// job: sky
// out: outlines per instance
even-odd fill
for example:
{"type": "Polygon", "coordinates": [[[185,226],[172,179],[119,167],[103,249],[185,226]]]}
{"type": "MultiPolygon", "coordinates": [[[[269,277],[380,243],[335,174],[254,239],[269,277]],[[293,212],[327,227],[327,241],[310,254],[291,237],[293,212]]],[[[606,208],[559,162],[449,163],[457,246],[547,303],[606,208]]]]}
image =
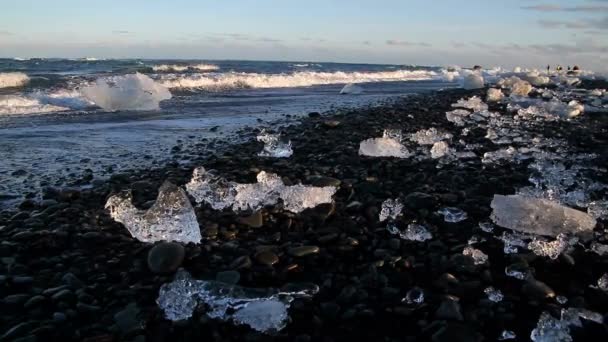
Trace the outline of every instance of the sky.
{"type": "Polygon", "coordinates": [[[429,65],[469,65],[543,67],[548,64],[579,65],[587,69],[608,71],[608,0],[460,0],[218,0],[103,0],[94,1],[72,0],[0,0],[0,57],[41,57],[156,58],[319,61],[429,65]]]}

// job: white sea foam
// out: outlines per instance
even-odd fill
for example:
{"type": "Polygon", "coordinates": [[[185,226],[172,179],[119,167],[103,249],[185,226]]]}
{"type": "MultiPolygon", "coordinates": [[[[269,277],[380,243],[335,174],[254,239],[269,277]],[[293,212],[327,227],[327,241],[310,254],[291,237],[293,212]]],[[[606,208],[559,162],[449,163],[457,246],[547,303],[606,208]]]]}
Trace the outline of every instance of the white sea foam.
{"type": "Polygon", "coordinates": [[[189,76],[167,75],[162,76],[160,83],[169,88],[197,88],[211,91],[248,88],[272,88],[303,87],[317,85],[360,83],[423,80],[429,80],[438,77],[436,72],[425,70],[410,71],[406,70],[382,72],[320,72],[302,71],[286,74],[235,73],[235,72],[216,74],[198,74],[189,76]]]}
{"type": "Polygon", "coordinates": [[[15,95],[0,95],[0,115],[32,114],[33,113],[48,113],[69,110],[69,108],[43,103],[35,98],[31,98],[15,95]]]}
{"type": "Polygon", "coordinates": [[[188,70],[205,71],[215,71],[220,69],[218,65],[208,64],[184,65],[177,65],[173,64],[173,65],[162,64],[160,65],[156,65],[152,66],[152,69],[157,72],[183,72],[188,70]]]}
{"type": "Polygon", "coordinates": [[[111,111],[118,110],[158,110],[160,101],[170,99],[172,96],[168,89],[157,83],[149,77],[142,74],[137,73],[128,75],[115,77],[98,79],[95,83],[82,89],[82,92],[86,98],[105,110],[111,111]]]}
{"type": "Polygon", "coordinates": [[[29,78],[26,74],[19,72],[11,72],[9,73],[0,73],[0,88],[8,88],[21,87],[29,82],[29,78]]]}

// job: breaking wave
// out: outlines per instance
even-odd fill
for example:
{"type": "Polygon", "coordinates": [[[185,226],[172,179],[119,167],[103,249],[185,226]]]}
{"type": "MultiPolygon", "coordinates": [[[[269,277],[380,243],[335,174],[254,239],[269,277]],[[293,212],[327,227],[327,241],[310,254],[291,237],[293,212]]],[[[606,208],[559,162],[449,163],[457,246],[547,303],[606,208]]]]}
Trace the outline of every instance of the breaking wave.
{"type": "Polygon", "coordinates": [[[32,114],[35,113],[46,113],[64,111],[69,110],[69,108],[43,103],[37,99],[16,95],[4,95],[0,97],[0,115],[32,114]]]}
{"type": "Polygon", "coordinates": [[[0,88],[10,88],[21,87],[25,85],[29,82],[29,78],[26,74],[19,72],[12,72],[8,73],[0,73],[0,88]]]}
{"type": "Polygon", "coordinates": [[[182,72],[190,70],[197,71],[216,71],[220,69],[219,66],[211,64],[184,65],[169,65],[164,64],[152,66],[152,70],[156,72],[182,72]]]}
{"type": "Polygon", "coordinates": [[[212,91],[248,88],[273,88],[304,87],[318,85],[361,83],[398,81],[432,80],[437,76],[436,72],[425,70],[398,70],[385,72],[307,72],[303,71],[287,74],[234,73],[236,72],[217,74],[203,74],[188,76],[167,75],[162,77],[160,83],[169,88],[194,88],[212,91]]]}

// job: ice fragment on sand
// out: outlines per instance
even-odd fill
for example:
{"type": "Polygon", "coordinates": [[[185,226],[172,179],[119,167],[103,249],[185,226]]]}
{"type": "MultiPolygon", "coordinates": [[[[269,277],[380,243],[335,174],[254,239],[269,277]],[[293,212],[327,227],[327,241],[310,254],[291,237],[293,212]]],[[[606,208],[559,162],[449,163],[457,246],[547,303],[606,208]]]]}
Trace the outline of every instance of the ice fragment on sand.
{"type": "Polygon", "coordinates": [[[480,265],[484,264],[488,262],[488,256],[480,250],[470,246],[468,246],[463,249],[462,255],[469,256],[473,259],[475,265],[480,265]]]}
{"type": "Polygon", "coordinates": [[[389,232],[395,235],[399,235],[399,237],[405,240],[422,242],[428,240],[432,239],[432,234],[428,231],[426,227],[418,224],[409,224],[405,230],[406,231],[402,231],[393,224],[388,224],[387,228],[389,232]]]}
{"type": "Polygon", "coordinates": [[[263,142],[265,144],[262,151],[258,153],[259,156],[266,157],[282,158],[286,158],[290,157],[293,153],[291,141],[286,141],[282,138],[280,134],[272,134],[268,133],[263,129],[260,134],[256,137],[257,141],[263,142]]]}
{"type": "Polygon", "coordinates": [[[437,159],[448,155],[452,152],[448,144],[444,141],[440,141],[433,144],[433,146],[431,149],[431,156],[433,159],[437,159]]]}
{"type": "Polygon", "coordinates": [[[354,94],[352,95],[362,94],[364,90],[363,89],[362,87],[356,84],[352,84],[352,83],[344,86],[340,92],[340,94],[354,94]]]}
{"type": "Polygon", "coordinates": [[[448,121],[453,123],[458,126],[464,126],[465,124],[465,120],[472,114],[468,111],[463,109],[457,109],[455,110],[446,112],[446,118],[448,121]]]}
{"type": "Polygon", "coordinates": [[[503,294],[500,290],[496,289],[493,287],[487,287],[484,291],[484,292],[488,297],[489,300],[493,302],[500,302],[504,299],[504,295],[503,294]]]}
{"type": "Polygon", "coordinates": [[[250,210],[258,210],[267,205],[275,205],[279,199],[283,199],[284,209],[296,213],[323,203],[329,203],[333,201],[332,197],[337,190],[334,186],[322,187],[317,187],[299,184],[291,186],[286,186],[278,175],[261,171],[257,176],[257,183],[249,184],[241,184],[228,182],[206,171],[202,167],[195,169],[192,179],[186,186],[187,190],[195,199],[197,203],[207,203],[215,209],[231,208],[236,211],[250,210]]]}
{"type": "Polygon", "coordinates": [[[287,325],[288,317],[288,310],[294,297],[310,297],[318,292],[318,287],[312,284],[300,286],[297,290],[283,292],[272,289],[251,289],[214,281],[194,280],[187,272],[179,270],[173,282],[162,285],[159,292],[157,303],[167,319],[174,321],[184,320],[190,318],[196,308],[200,305],[205,305],[209,310],[205,313],[211,318],[234,322],[238,324],[249,325],[252,329],[262,332],[278,332],[287,325]]]}
{"type": "Polygon", "coordinates": [[[390,218],[390,219],[394,220],[400,215],[403,209],[403,205],[399,199],[388,199],[383,202],[381,207],[381,211],[379,215],[379,221],[382,222],[390,218]]]}
{"type": "Polygon", "coordinates": [[[111,216],[114,220],[123,224],[135,239],[145,242],[170,241],[200,243],[201,237],[199,225],[193,208],[185,192],[180,188],[166,181],[160,188],[156,202],[147,210],[140,210],[133,206],[131,192],[126,192],[111,196],[106,203],[105,208],[109,210],[111,216]]]}
{"type": "Polygon", "coordinates": [[[608,201],[595,201],[588,204],[587,210],[588,214],[597,219],[608,218],[608,201]]]}
{"type": "Polygon", "coordinates": [[[580,327],[583,327],[582,321],[579,319],[582,318],[599,324],[603,324],[604,320],[602,314],[587,309],[575,308],[561,309],[561,321],[569,325],[580,327]]]}
{"type": "Polygon", "coordinates": [[[120,110],[158,110],[160,101],[171,99],[172,96],[168,89],[157,83],[149,77],[139,73],[109,78],[101,78],[91,85],[83,88],[82,91],[86,98],[105,110],[111,111],[120,110]]]}
{"type": "Polygon", "coordinates": [[[489,233],[493,232],[494,228],[494,226],[492,223],[488,222],[479,222],[479,224],[478,225],[481,230],[487,233],[489,233]]]}
{"type": "Polygon", "coordinates": [[[542,199],[528,198],[517,195],[502,196],[504,195],[495,195],[491,204],[493,211],[491,217],[495,224],[503,227],[522,232],[531,234],[557,237],[561,233],[569,233],[574,234],[593,230],[596,224],[595,219],[586,213],[566,207],[550,201],[542,199]]]}
{"type": "Polygon", "coordinates": [[[532,341],[537,342],[571,342],[572,338],[570,334],[569,328],[567,323],[557,319],[552,316],[547,312],[543,312],[540,317],[538,322],[536,328],[532,330],[530,337],[532,341]]]}
{"type": "Polygon", "coordinates": [[[467,219],[467,213],[462,210],[458,208],[452,207],[446,207],[439,210],[438,213],[439,214],[443,215],[444,217],[445,222],[455,223],[460,222],[467,219]]]}
{"type": "Polygon", "coordinates": [[[501,341],[507,340],[514,339],[516,338],[516,334],[512,331],[508,330],[504,330],[501,334],[501,336],[497,339],[501,341]]]}
{"type": "Polygon", "coordinates": [[[486,101],[489,102],[497,102],[501,101],[504,97],[504,95],[501,89],[491,88],[489,89],[488,89],[486,101]]]}
{"type": "Polygon", "coordinates": [[[452,104],[452,107],[457,108],[464,108],[473,110],[474,112],[478,112],[487,111],[488,109],[488,105],[484,103],[482,99],[476,96],[474,96],[468,99],[462,99],[458,100],[455,104],[452,104]]]}
{"type": "Polygon", "coordinates": [[[483,88],[484,86],[484,80],[483,76],[479,73],[478,72],[474,72],[464,76],[463,81],[463,88],[469,90],[483,88]]]}
{"type": "Polygon", "coordinates": [[[382,138],[373,138],[365,140],[360,143],[359,154],[361,155],[375,157],[388,157],[407,158],[411,155],[405,146],[401,144],[401,138],[402,140],[401,132],[396,130],[385,130],[382,138]]]}
{"type": "Polygon", "coordinates": [[[608,292],[608,273],[604,273],[599,279],[598,278],[597,285],[600,290],[608,292]]]}
{"type": "Polygon", "coordinates": [[[549,257],[552,259],[556,259],[565,251],[578,240],[574,237],[573,240],[564,233],[558,235],[556,240],[548,242],[535,237],[532,242],[528,244],[527,248],[537,255],[542,256],[549,257]]]}
{"type": "MultiPolygon", "coordinates": [[[[518,155],[518,150],[510,146],[509,148],[485,153],[482,159],[482,163],[486,164],[503,162],[504,161],[509,161],[507,162],[515,161],[518,155]]],[[[489,131],[488,134],[492,139],[492,137],[489,131]]]]}
{"type": "Polygon", "coordinates": [[[505,254],[510,254],[517,253],[519,247],[527,248],[528,244],[524,240],[529,238],[521,234],[504,232],[499,239],[503,241],[504,245],[503,250],[505,254]]]}
{"type": "Polygon", "coordinates": [[[533,88],[530,83],[526,81],[521,80],[514,83],[511,88],[511,96],[528,96],[528,95],[533,88]]]}
{"type": "Polygon", "coordinates": [[[417,287],[414,287],[407,292],[406,297],[402,299],[402,302],[404,302],[408,304],[422,304],[424,301],[424,293],[422,289],[417,287]]]}
{"type": "Polygon", "coordinates": [[[513,266],[507,266],[505,269],[505,274],[510,277],[517,278],[515,279],[523,280],[526,278],[527,274],[527,272],[524,272],[520,270],[513,266]]]}
{"type": "Polygon", "coordinates": [[[411,135],[410,140],[416,142],[421,145],[432,145],[438,142],[451,139],[453,136],[449,133],[445,133],[438,131],[435,127],[425,130],[421,130],[411,135]]]}
{"type": "Polygon", "coordinates": [[[557,295],[556,300],[558,303],[563,305],[567,303],[568,301],[567,297],[563,296],[558,296],[557,295]]]}

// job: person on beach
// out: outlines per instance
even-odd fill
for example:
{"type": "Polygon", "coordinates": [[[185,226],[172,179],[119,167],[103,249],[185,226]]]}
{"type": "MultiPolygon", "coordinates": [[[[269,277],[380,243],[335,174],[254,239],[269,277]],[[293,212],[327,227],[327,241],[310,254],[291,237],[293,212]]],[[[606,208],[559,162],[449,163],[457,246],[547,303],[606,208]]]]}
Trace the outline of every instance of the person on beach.
{"type": "Polygon", "coordinates": [[[551,74],[550,73],[550,65],[547,65],[547,75],[551,74]]]}

